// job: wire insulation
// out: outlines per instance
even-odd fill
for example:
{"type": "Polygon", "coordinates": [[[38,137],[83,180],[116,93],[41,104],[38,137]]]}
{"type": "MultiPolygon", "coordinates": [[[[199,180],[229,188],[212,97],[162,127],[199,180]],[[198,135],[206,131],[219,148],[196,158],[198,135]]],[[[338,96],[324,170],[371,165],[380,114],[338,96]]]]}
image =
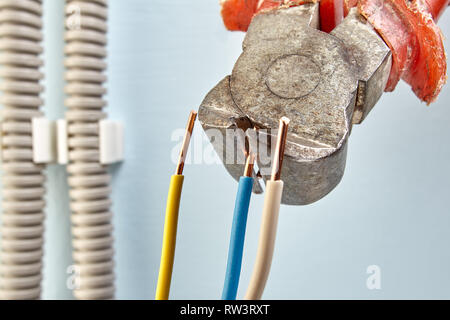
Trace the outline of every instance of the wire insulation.
{"type": "Polygon", "coordinates": [[[222,300],[234,300],[236,299],[240,276],[241,271],[243,251],[249,206],[253,187],[254,179],[250,177],[241,177],[239,183],[236,199],[231,233],[225,281],[222,296],[222,300]]]}
{"type": "Polygon", "coordinates": [[[164,231],[160,267],[155,300],[168,300],[169,296],[174,260],[176,244],[177,228],[180,202],[184,177],[183,175],[173,175],[171,178],[166,208],[164,231]]]}
{"type": "Polygon", "coordinates": [[[277,228],[280,206],[283,190],[284,183],[280,180],[275,181],[267,181],[263,212],[256,260],[248,289],[245,296],[245,300],[260,300],[262,296],[270,271],[274,251],[277,228]]]}

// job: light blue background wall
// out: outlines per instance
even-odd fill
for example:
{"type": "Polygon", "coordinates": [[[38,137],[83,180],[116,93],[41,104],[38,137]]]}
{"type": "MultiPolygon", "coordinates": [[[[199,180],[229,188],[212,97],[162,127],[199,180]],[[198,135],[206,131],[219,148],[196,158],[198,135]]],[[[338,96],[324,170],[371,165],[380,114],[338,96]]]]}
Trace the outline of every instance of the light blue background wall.
{"type": "MultiPolygon", "coordinates": [[[[350,141],[346,175],[338,188],[322,201],[307,207],[282,207],[276,250],[271,274],[264,297],[270,299],[383,299],[450,298],[450,211],[449,206],[450,184],[450,85],[445,87],[438,101],[429,108],[420,102],[403,82],[393,94],[386,94],[363,124],[354,128],[350,141]],[[377,264],[382,270],[382,290],[371,291],[366,288],[366,267],[377,264]]],[[[126,162],[112,169],[114,176],[113,189],[117,287],[117,299],[153,299],[159,263],[166,194],[170,176],[175,169],[170,156],[175,143],[171,139],[172,130],[184,127],[189,110],[198,107],[205,94],[230,71],[241,50],[243,34],[227,32],[220,21],[218,0],[110,0],[108,95],[110,117],[124,121],[126,128],[126,162]]],[[[178,299],[216,299],[221,295],[236,184],[219,165],[187,165],[171,297],[178,299]]],[[[67,268],[70,264],[70,230],[67,191],[64,168],[55,166],[49,169],[44,299],[72,298],[65,285],[67,268]]],[[[63,0],[45,0],[46,113],[52,118],[63,117],[63,0]]],[[[249,279],[255,255],[263,196],[256,196],[251,204],[240,292],[241,298],[249,279]]],[[[450,11],[439,21],[445,35],[450,36],[450,11]]],[[[450,41],[446,40],[446,46],[450,51],[450,41]]],[[[201,129],[195,132],[201,137],[201,129]]]]}

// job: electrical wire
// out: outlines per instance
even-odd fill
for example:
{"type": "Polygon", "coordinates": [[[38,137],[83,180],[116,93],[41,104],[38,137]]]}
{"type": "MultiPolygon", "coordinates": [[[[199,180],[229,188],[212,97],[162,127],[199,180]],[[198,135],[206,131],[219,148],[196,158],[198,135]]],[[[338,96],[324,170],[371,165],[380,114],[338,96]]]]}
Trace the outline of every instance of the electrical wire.
{"type": "Polygon", "coordinates": [[[68,109],[66,116],[68,127],[69,161],[67,168],[69,175],[68,181],[70,188],[73,255],[74,262],[75,280],[73,293],[76,299],[97,300],[114,299],[115,289],[113,236],[110,178],[107,166],[100,164],[99,139],[99,121],[107,117],[103,109],[107,104],[103,97],[106,92],[103,84],[106,80],[104,73],[106,67],[107,17],[108,13],[106,0],[66,0],[67,28],[65,36],[66,44],[65,48],[66,58],[65,63],[67,70],[66,76],[67,84],[65,89],[68,96],[65,103],[68,109]]]}
{"type": "Polygon", "coordinates": [[[175,254],[177,230],[180,202],[184,178],[183,171],[191,137],[193,131],[197,113],[191,110],[181,150],[179,157],[176,172],[171,178],[169,190],[166,207],[164,231],[159,274],[155,299],[158,300],[168,300],[169,298],[170,288],[175,254]]]}
{"type": "Polygon", "coordinates": [[[43,73],[39,70],[44,63],[39,56],[44,51],[41,45],[42,37],[42,5],[40,0],[0,0],[0,62],[1,66],[0,75],[2,79],[0,89],[3,93],[0,102],[3,106],[1,131],[2,161],[2,214],[0,266],[0,300],[40,299],[41,291],[45,197],[45,166],[33,163],[32,132],[32,118],[44,116],[40,109],[44,101],[39,97],[44,88],[40,83],[43,73]]]}
{"type": "Polygon", "coordinates": [[[257,300],[261,299],[270,271],[274,251],[277,228],[279,212],[283,190],[283,181],[281,181],[281,173],[288,128],[289,123],[289,119],[283,117],[280,122],[272,172],[271,180],[267,181],[260,233],[258,246],[256,260],[251,278],[245,297],[246,300],[257,300]]]}
{"type": "Polygon", "coordinates": [[[227,264],[225,280],[222,296],[222,300],[234,300],[236,299],[240,276],[241,271],[243,251],[248,213],[254,180],[252,177],[255,157],[254,154],[250,153],[247,158],[244,176],[240,177],[235,204],[230,241],[227,264]]]}

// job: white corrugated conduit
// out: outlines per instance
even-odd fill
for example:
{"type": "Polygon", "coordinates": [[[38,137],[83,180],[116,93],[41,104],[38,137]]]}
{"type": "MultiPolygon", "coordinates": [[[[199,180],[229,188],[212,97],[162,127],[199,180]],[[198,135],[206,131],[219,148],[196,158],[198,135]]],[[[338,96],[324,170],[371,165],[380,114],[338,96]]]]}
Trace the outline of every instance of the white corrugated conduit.
{"type": "Polygon", "coordinates": [[[0,84],[2,112],[1,134],[2,158],[2,214],[0,270],[0,299],[40,299],[41,290],[44,222],[45,192],[44,184],[45,178],[43,172],[44,166],[33,163],[32,128],[32,118],[42,116],[40,109],[44,101],[39,97],[44,88],[39,84],[44,75],[39,71],[43,63],[40,54],[44,51],[40,44],[42,37],[42,9],[40,0],[0,0],[0,84]]]}
{"type": "Polygon", "coordinates": [[[110,177],[105,166],[100,163],[99,121],[107,117],[103,109],[107,105],[103,97],[106,91],[102,84],[107,80],[104,74],[106,67],[104,60],[106,56],[107,8],[107,0],[66,0],[67,28],[65,38],[66,42],[65,51],[66,56],[65,65],[67,69],[66,78],[67,83],[66,92],[68,96],[66,103],[68,110],[66,115],[68,135],[69,159],[68,167],[72,216],[73,250],[73,257],[78,278],[74,295],[76,299],[114,299],[114,256],[111,218],[112,220],[110,193],[110,177]]]}

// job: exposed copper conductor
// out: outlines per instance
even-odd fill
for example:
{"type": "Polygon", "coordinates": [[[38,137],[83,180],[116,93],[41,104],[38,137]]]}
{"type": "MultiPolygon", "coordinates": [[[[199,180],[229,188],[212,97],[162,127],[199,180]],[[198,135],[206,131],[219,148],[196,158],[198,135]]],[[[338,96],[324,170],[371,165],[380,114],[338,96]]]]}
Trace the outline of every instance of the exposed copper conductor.
{"type": "Polygon", "coordinates": [[[191,111],[187,125],[185,135],[183,141],[182,148],[180,152],[179,158],[176,170],[176,175],[182,175],[183,173],[184,166],[190,142],[194,127],[197,116],[197,112],[193,111],[191,111]]]}
{"type": "Polygon", "coordinates": [[[288,128],[290,121],[287,117],[281,117],[280,121],[275,152],[272,169],[272,173],[271,180],[276,181],[281,179],[281,173],[284,155],[287,136],[288,128]]]}
{"type": "Polygon", "coordinates": [[[245,177],[252,177],[253,175],[254,164],[255,160],[255,156],[254,154],[250,152],[247,157],[244,174],[245,177]]]}

